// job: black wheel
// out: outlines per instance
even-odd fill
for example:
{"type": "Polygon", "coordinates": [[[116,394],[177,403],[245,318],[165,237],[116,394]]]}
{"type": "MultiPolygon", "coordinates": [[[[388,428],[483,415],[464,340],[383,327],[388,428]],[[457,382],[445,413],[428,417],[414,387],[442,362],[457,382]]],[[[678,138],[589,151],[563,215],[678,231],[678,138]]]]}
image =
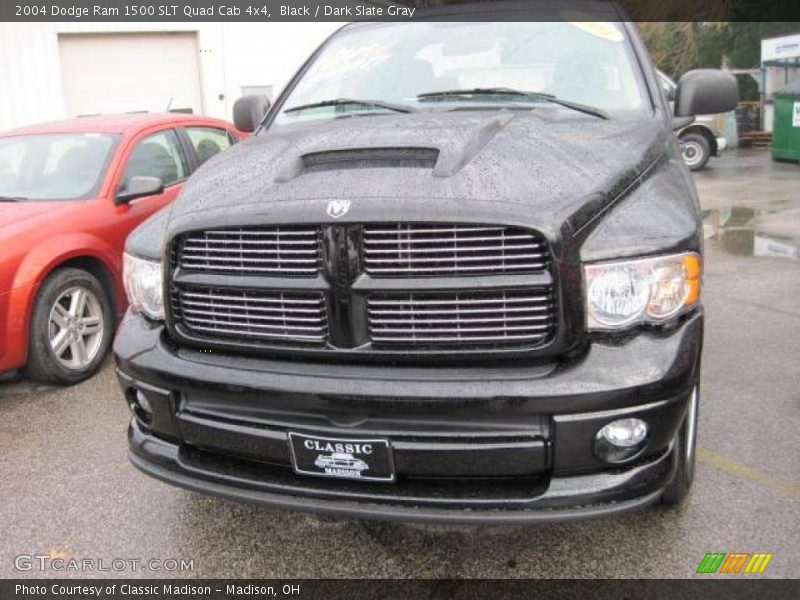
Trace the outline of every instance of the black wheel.
{"type": "Polygon", "coordinates": [[[29,377],[40,382],[69,385],[80,382],[94,374],[103,360],[111,341],[113,330],[110,302],[106,293],[99,281],[89,272],[73,268],[65,268],[51,273],[43,283],[36,297],[31,322],[29,342],[29,357],[26,372],[29,377]]]}
{"type": "Polygon", "coordinates": [[[680,137],[682,157],[686,165],[693,171],[701,170],[706,164],[710,157],[710,145],[708,141],[702,134],[696,133],[688,133],[680,137]]]}
{"type": "Polygon", "coordinates": [[[691,396],[688,411],[680,430],[676,444],[675,450],[678,454],[678,464],[674,478],[664,492],[661,499],[663,504],[669,506],[678,506],[688,496],[694,477],[698,406],[699,402],[699,389],[696,385],[691,396]]]}

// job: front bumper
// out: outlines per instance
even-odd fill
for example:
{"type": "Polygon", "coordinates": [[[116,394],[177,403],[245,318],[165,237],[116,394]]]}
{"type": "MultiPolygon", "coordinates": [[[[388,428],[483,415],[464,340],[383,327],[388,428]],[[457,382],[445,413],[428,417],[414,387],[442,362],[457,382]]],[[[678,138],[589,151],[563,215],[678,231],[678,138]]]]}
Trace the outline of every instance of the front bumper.
{"type": "Polygon", "coordinates": [[[154,477],[195,491],[259,504],[364,517],[459,522],[524,522],[572,519],[626,511],[656,501],[673,477],[676,463],[674,440],[696,380],[702,342],[702,314],[696,313],[669,332],[643,332],[626,340],[594,341],[584,355],[571,361],[485,368],[440,368],[371,366],[291,362],[215,354],[173,347],[161,329],[130,313],[123,322],[114,345],[120,380],[127,397],[145,394],[154,412],[149,424],[133,417],[129,431],[130,457],[135,466],[154,477]],[[289,466],[288,431],[333,437],[390,439],[399,480],[393,484],[357,482],[296,475],[289,466]],[[633,463],[612,466],[599,461],[592,452],[594,435],[606,422],[625,417],[644,418],[651,426],[646,448],[633,463]]]}
{"type": "Polygon", "coordinates": [[[36,289],[35,285],[26,285],[4,293],[0,293],[0,374],[12,371],[24,367],[27,361],[28,349],[28,326],[30,319],[28,311],[32,304],[36,289]]]}

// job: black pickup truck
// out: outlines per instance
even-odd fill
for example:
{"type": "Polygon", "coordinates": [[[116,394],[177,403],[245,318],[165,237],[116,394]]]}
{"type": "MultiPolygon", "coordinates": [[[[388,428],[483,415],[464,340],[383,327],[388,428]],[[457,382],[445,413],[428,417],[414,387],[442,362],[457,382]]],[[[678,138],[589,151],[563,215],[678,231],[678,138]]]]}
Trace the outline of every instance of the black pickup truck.
{"type": "Polygon", "coordinates": [[[256,134],[206,163],[190,180],[174,204],[142,226],[127,240],[125,279],[131,305],[113,345],[121,384],[133,415],[128,432],[131,462],[150,476],[199,492],[272,506],[366,517],[463,522],[529,522],[612,514],[660,501],[677,505],[687,494],[693,474],[703,323],[701,302],[702,240],[696,191],[672,133],[691,115],[728,111],[738,99],[734,78],[718,71],[690,71],[678,83],[673,114],[634,26],[616,13],[594,22],[430,21],[349,24],[334,34],[313,54],[271,107],[260,97],[244,97],[233,108],[236,126],[256,134]]]}

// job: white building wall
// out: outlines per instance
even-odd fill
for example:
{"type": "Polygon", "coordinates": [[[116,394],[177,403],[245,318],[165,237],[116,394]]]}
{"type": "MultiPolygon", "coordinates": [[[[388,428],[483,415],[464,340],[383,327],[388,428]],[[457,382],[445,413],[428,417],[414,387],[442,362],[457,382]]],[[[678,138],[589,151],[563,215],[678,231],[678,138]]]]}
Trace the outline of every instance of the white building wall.
{"type": "Polygon", "coordinates": [[[796,67],[796,62],[800,57],[800,34],[765,39],[761,41],[761,61],[780,60],[795,64],[795,68],[770,67],[764,68],[763,78],[763,90],[765,100],[762,118],[763,130],[771,132],[773,128],[774,106],[773,96],[775,92],[800,79],[800,69],[796,67]]]}
{"type": "Polygon", "coordinates": [[[0,23],[0,130],[67,117],[59,53],[58,34],[63,33],[157,32],[179,31],[196,33],[198,37],[200,79],[204,112],[208,116],[230,119],[233,103],[241,94],[242,86],[271,86],[276,96],[313,50],[342,23],[10,23],[0,23]]]}

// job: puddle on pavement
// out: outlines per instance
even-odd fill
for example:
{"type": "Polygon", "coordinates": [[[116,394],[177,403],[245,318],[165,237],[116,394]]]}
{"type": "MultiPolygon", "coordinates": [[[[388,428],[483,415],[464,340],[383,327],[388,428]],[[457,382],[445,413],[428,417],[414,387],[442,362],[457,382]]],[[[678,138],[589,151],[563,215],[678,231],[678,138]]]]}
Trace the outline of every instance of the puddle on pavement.
{"type": "Polygon", "coordinates": [[[778,208],[757,209],[741,206],[710,210],[702,211],[704,238],[716,242],[721,249],[729,253],[744,256],[761,256],[800,260],[800,209],[787,210],[778,208]]]}

